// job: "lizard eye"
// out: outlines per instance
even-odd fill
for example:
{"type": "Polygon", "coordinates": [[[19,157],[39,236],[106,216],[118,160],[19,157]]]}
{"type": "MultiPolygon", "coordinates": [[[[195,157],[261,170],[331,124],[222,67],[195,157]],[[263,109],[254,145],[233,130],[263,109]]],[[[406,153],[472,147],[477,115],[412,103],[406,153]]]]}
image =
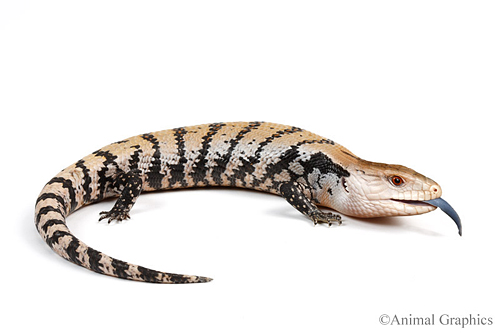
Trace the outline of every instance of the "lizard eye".
{"type": "Polygon", "coordinates": [[[404,180],[399,176],[392,176],[390,179],[391,183],[396,186],[401,186],[404,182],[404,180]]]}

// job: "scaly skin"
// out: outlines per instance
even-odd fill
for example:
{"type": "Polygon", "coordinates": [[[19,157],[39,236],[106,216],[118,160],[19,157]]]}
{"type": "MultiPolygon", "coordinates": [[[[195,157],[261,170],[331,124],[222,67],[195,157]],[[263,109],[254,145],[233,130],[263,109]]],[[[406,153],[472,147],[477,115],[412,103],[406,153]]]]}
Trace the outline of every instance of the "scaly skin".
{"type": "Polygon", "coordinates": [[[148,191],[195,187],[216,186],[242,187],[280,195],[315,223],[341,223],[340,215],[322,212],[317,205],[328,207],[346,215],[361,217],[392,216],[422,214],[436,208],[420,202],[441,197],[441,188],[434,181],[406,167],[369,162],[357,157],[346,149],[330,140],[299,128],[263,122],[239,122],[234,123],[218,123],[179,128],[140,135],[105,146],[66,168],[46,184],[37,200],[35,215],[36,226],[41,236],[54,251],[67,260],[96,272],[125,279],[161,283],[181,283],[208,282],[210,278],[159,272],[115,259],[89,247],[74,236],[66,226],[65,217],[82,206],[108,198],[118,196],[117,202],[109,212],[102,212],[100,219],[120,221],[129,218],[129,212],[142,191],[148,191]]]}

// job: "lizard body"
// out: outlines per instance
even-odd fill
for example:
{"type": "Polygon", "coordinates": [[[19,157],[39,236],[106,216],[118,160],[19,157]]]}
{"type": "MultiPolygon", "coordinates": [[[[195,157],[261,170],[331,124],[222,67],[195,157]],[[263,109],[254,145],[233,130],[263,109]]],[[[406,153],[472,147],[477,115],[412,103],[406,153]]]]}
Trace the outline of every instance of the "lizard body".
{"type": "Polygon", "coordinates": [[[440,200],[441,188],[432,180],[406,167],[369,162],[359,158],[342,146],[328,139],[296,127],[263,122],[235,122],[183,127],[140,135],[105,146],[64,169],[47,183],[38,197],[35,210],[35,224],[40,235],[57,254],[74,263],[99,273],[132,280],[162,283],[179,283],[206,282],[212,279],[204,277],[160,272],[112,258],[87,246],[70,232],[65,221],[67,216],[81,207],[111,197],[119,197],[110,212],[101,212],[100,220],[119,221],[129,218],[129,212],[141,192],[195,187],[224,186],[248,188],[280,195],[315,224],[341,222],[340,215],[322,212],[317,205],[326,206],[346,215],[368,217],[423,214],[438,207],[425,201],[440,200]]]}

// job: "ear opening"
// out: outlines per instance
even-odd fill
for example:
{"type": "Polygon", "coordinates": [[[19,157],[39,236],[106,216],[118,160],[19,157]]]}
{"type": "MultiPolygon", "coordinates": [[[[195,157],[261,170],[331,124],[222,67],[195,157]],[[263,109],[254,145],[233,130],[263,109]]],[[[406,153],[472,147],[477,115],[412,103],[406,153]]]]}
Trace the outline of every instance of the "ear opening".
{"type": "Polygon", "coordinates": [[[349,191],[346,180],[345,181],[345,177],[342,177],[341,180],[341,182],[345,191],[348,193],[349,193],[349,191]]]}

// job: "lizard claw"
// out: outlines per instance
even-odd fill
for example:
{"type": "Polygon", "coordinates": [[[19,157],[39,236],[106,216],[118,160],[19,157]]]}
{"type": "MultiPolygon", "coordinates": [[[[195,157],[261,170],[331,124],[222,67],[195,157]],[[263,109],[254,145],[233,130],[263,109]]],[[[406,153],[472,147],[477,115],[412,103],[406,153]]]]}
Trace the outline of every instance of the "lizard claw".
{"type": "Polygon", "coordinates": [[[108,219],[108,224],[115,220],[118,222],[125,220],[130,218],[129,214],[126,212],[116,210],[112,209],[111,211],[104,211],[100,212],[100,216],[99,221],[106,219],[108,219]]]}

